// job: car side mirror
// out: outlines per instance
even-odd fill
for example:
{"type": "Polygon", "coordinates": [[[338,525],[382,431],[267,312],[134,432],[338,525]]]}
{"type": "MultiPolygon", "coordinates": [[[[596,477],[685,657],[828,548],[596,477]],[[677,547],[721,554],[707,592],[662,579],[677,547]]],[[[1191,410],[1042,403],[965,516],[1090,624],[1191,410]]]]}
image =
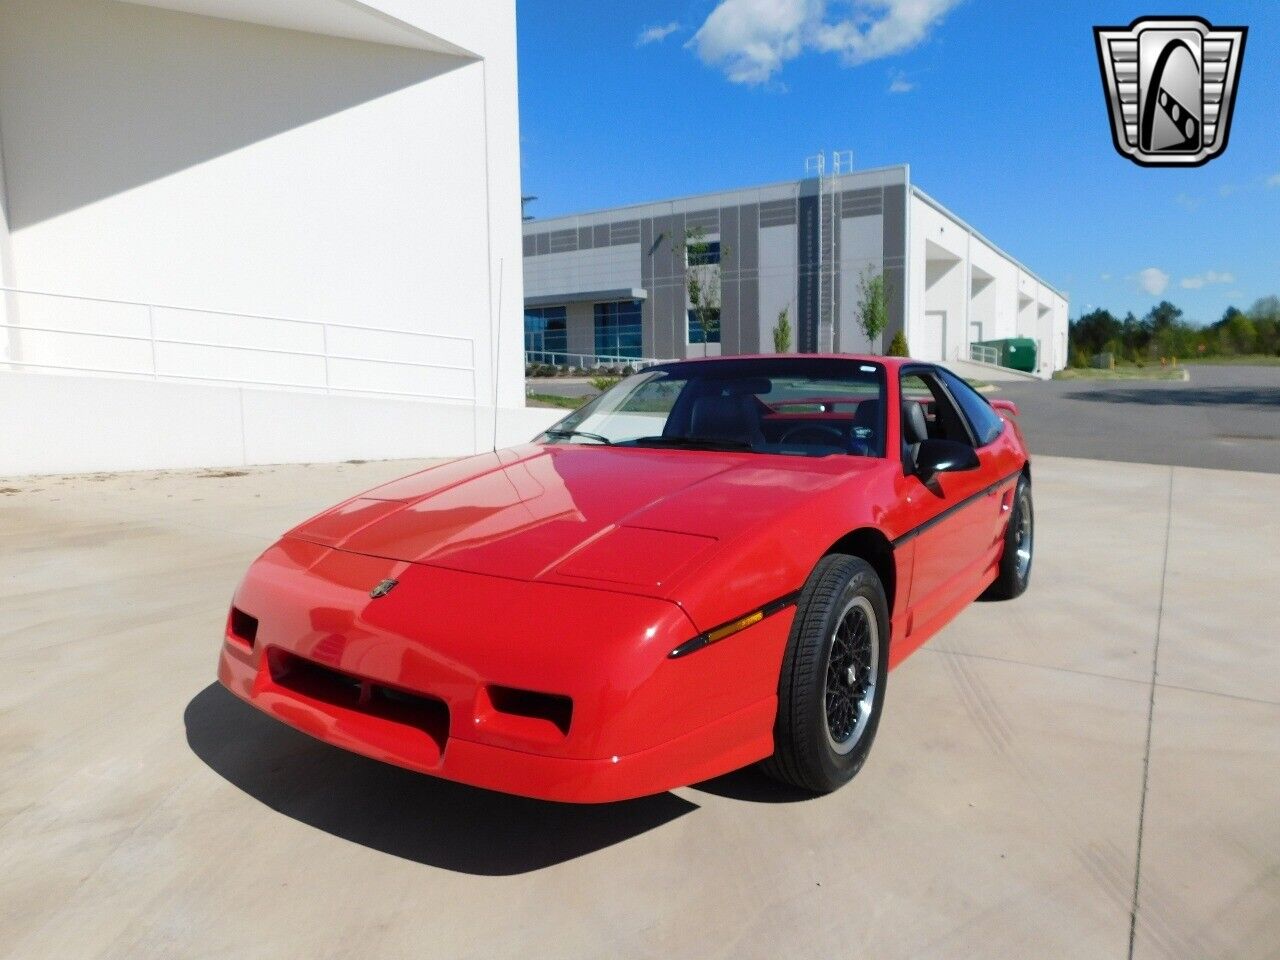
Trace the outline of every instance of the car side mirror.
{"type": "Polygon", "coordinates": [[[979,468],[980,464],[976,451],[968,445],[954,441],[942,439],[930,439],[920,442],[915,457],[915,470],[920,479],[927,484],[939,473],[975,470],[979,468]]]}

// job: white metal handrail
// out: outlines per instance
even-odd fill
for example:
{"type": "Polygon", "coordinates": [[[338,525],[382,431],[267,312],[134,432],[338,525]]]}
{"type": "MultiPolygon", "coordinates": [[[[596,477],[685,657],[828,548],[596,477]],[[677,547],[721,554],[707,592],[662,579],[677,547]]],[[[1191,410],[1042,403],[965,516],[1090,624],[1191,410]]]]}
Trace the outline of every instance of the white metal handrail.
{"type": "Polygon", "coordinates": [[[0,328],[17,334],[36,333],[82,338],[92,343],[101,340],[150,344],[149,369],[92,366],[61,361],[48,362],[16,356],[0,358],[0,364],[13,368],[88,373],[169,381],[196,381],[294,389],[314,392],[379,395],[460,402],[477,402],[475,340],[471,337],[257,314],[240,314],[224,310],[168,305],[0,286],[0,305],[13,305],[14,297],[30,297],[134,308],[145,311],[147,335],[0,321],[0,328]],[[156,346],[180,346],[254,354],[322,360],[323,383],[274,380],[184,372],[162,372],[156,346]],[[260,346],[210,340],[156,335],[156,312],[208,316],[266,323],[299,325],[319,331],[322,350],[260,346]],[[330,361],[344,361],[375,364],[419,370],[451,371],[468,374],[471,384],[471,395],[383,389],[375,386],[340,386],[332,383],[330,361]],[[421,341],[446,341],[466,344],[470,365],[361,355],[332,351],[330,347],[330,330],[399,336],[421,341]]]}
{"type": "Polygon", "coordinates": [[[571,353],[555,351],[539,351],[525,350],[525,363],[562,367],[570,367],[582,369],[593,369],[603,367],[630,367],[636,370],[670,361],[658,359],[571,353]]]}
{"type": "Polygon", "coordinates": [[[474,344],[473,338],[454,335],[399,330],[392,328],[373,327],[329,321],[321,321],[262,314],[248,314],[209,308],[95,297],[83,295],[0,286],[0,293],[5,293],[126,306],[144,307],[149,309],[223,316],[235,319],[264,320],[315,326],[348,329],[364,332],[404,333],[438,339],[447,339],[474,344]]]}

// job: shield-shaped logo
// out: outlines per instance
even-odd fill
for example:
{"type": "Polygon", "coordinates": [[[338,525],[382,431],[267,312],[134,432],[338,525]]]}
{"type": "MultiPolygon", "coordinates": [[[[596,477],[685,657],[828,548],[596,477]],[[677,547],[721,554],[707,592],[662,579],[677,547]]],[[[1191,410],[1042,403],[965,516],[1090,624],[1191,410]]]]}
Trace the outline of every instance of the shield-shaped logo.
{"type": "Polygon", "coordinates": [[[1215,27],[1199,17],[1150,17],[1137,19],[1127,27],[1094,27],[1098,56],[1111,122],[1116,151],[1143,166],[1199,166],[1221,153],[1227,143],[1248,27],[1215,27]]]}
{"type": "Polygon", "coordinates": [[[373,599],[377,599],[385,596],[391,592],[398,584],[398,580],[389,578],[381,581],[371,590],[369,595],[373,599]]]}

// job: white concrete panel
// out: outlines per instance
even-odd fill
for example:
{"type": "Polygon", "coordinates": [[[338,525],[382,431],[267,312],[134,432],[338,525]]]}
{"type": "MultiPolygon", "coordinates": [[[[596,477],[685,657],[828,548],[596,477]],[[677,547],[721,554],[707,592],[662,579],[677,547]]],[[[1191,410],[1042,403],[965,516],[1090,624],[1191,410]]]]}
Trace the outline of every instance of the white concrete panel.
{"type": "MultiPolygon", "coordinates": [[[[412,400],[140,380],[0,371],[0,476],[35,474],[411,457],[457,456],[491,448],[494,442],[493,408],[412,400]]],[[[566,410],[500,408],[497,437],[499,447],[525,442],[564,416],[566,410]]]]}
{"type": "Polygon", "coordinates": [[[1046,377],[1066,363],[1067,301],[1009,257],[972,232],[967,226],[914,194],[911,201],[911,247],[908,270],[910,314],[907,319],[907,336],[913,355],[919,355],[916,339],[931,342],[936,332],[936,317],[925,318],[926,311],[947,314],[945,358],[949,362],[968,355],[968,346],[974,336],[971,324],[982,323],[981,337],[986,340],[1025,336],[1041,342],[1039,374],[1046,377]],[[989,277],[990,283],[975,285],[974,280],[989,277]]]}
{"type": "Polygon", "coordinates": [[[321,325],[283,320],[224,315],[204,312],[157,308],[151,311],[157,339],[209,344],[219,346],[270,349],[321,354],[325,348],[325,332],[321,325]]]}
{"type": "MultiPolygon", "coordinates": [[[[341,8],[373,21],[413,14],[411,25],[428,31],[428,21],[460,31],[456,44],[483,52],[483,61],[99,0],[8,0],[0,6],[0,128],[8,224],[0,231],[0,262],[11,286],[191,308],[462,336],[473,341],[476,358],[493,357],[496,312],[517,331],[501,338],[499,394],[505,404],[522,402],[521,338],[517,335],[522,292],[513,4],[508,0],[476,5],[457,0],[379,11],[381,2],[207,0],[230,17],[231,7],[294,8],[314,20],[310,29],[340,33],[318,21],[341,8]]],[[[279,347],[292,328],[264,321],[252,333],[234,331],[235,321],[162,317],[161,335],[219,343],[279,347]]],[[[81,318],[68,303],[33,315],[76,329],[115,330],[132,322],[101,305],[81,318]]],[[[410,353],[421,361],[457,365],[460,350],[470,366],[473,345],[424,340],[410,353]]],[[[481,395],[493,396],[491,359],[474,364],[481,395]]],[[[398,348],[371,334],[367,346],[376,356],[398,348]]],[[[215,352],[203,374],[217,375],[224,362],[215,352]]],[[[301,338],[309,352],[316,328],[301,338]]]]}
{"type": "Polygon", "coordinates": [[[329,364],[329,383],[332,388],[353,391],[368,390],[374,392],[402,394],[412,396],[470,402],[477,398],[474,383],[474,374],[469,370],[419,367],[383,362],[343,360],[330,359],[329,364]]]}
{"type": "Polygon", "coordinates": [[[158,343],[155,348],[157,373],[163,377],[219,380],[253,384],[268,384],[293,387],[322,388],[326,386],[324,358],[320,357],[243,350],[237,348],[158,343]]]}
{"type": "Polygon", "coordinates": [[[426,364],[437,364],[471,371],[475,362],[472,341],[425,336],[402,333],[329,326],[325,334],[330,356],[358,359],[397,361],[426,364]]]}
{"type": "Polygon", "coordinates": [[[239,390],[194,385],[118,379],[0,372],[0,473],[9,475],[242,464],[243,460],[239,390]]]}
{"type": "Polygon", "coordinates": [[[791,352],[798,350],[797,283],[797,237],[795,225],[760,228],[759,232],[758,273],[760,313],[760,342],[762,350],[772,351],[772,332],[780,312],[784,309],[788,311],[792,333],[791,352]]]}
{"type": "Polygon", "coordinates": [[[859,322],[861,298],[860,284],[863,276],[870,276],[882,272],[883,258],[883,215],[874,215],[841,220],[840,306],[840,320],[836,343],[837,351],[856,353],[881,353],[883,346],[883,336],[877,336],[874,343],[867,338],[859,322]]]}
{"type": "Polygon", "coordinates": [[[465,455],[476,451],[475,414],[470,406],[458,407],[387,398],[312,395],[274,391],[243,390],[245,463],[337,461],[335,460],[465,455]]]}
{"type": "MultiPolygon", "coordinates": [[[[108,303],[24,293],[10,293],[15,316],[23,326],[45,329],[139,337],[148,337],[150,332],[150,318],[146,307],[141,305],[108,303]]],[[[19,331],[18,336],[26,336],[19,331]]]]}
{"type": "Polygon", "coordinates": [[[387,15],[376,0],[247,0],[121,0],[126,2],[190,13],[300,31],[321,33],[332,36],[458,54],[466,51],[406,22],[387,15]]]}
{"type": "Polygon", "coordinates": [[[642,286],[642,266],[639,244],[621,245],[541,255],[524,259],[525,296],[531,297],[556,295],[569,292],[609,290],[642,286]]]}
{"type": "Polygon", "coordinates": [[[152,375],[152,348],[150,342],[55,332],[22,331],[19,342],[23,363],[74,368],[94,371],[152,375]]]}

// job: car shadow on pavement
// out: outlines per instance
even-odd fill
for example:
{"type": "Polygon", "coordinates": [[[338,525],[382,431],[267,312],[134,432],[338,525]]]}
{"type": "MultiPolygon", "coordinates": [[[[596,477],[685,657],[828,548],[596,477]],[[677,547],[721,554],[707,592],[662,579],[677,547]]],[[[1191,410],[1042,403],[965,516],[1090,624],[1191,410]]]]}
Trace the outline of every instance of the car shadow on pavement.
{"type": "Polygon", "coordinates": [[[612,804],[573,805],[527,799],[468,787],[378,762],[329,746],[258,712],[214,682],[195,696],[184,711],[187,742],[196,756],[227,781],[274,810],[340,838],[419,863],[468,874],[502,876],[538,870],[626,840],[698,809],[697,805],[670,793],[612,804]]]}
{"type": "Polygon", "coordinates": [[[730,799],[755,803],[793,803],[816,799],[816,794],[783,783],[766,776],[756,764],[712,779],[691,785],[690,789],[730,799]]]}

